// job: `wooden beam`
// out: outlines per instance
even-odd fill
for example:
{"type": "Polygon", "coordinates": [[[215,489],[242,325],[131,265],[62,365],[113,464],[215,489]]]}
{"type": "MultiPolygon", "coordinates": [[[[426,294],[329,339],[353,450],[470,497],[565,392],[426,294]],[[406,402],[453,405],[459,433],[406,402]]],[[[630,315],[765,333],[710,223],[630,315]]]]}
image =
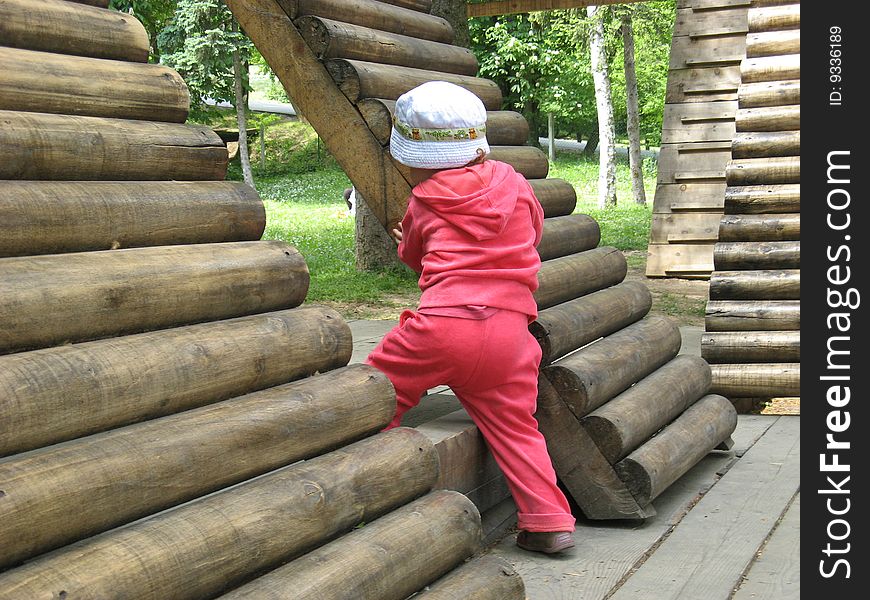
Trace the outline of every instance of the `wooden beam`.
{"type": "Polygon", "coordinates": [[[572,8],[580,8],[593,5],[605,5],[634,3],[639,0],[490,0],[468,5],[467,17],[491,16],[539,11],[567,9],[572,8]]]}

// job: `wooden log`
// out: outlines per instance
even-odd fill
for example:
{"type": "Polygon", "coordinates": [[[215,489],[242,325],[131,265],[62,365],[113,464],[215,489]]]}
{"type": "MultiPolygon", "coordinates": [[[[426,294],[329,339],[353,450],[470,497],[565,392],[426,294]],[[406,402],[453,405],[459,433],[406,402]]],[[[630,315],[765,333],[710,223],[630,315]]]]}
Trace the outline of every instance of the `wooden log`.
{"type": "Polygon", "coordinates": [[[468,89],[479,97],[488,110],[501,110],[502,96],[497,84],[489,80],[471,76],[451,74],[443,72],[344,59],[333,59],[326,63],[327,70],[339,88],[351,102],[355,103],[364,98],[379,98],[395,100],[402,94],[423,83],[435,80],[447,81],[468,89]]]}
{"type": "Polygon", "coordinates": [[[774,31],[800,29],[800,4],[798,3],[784,5],[752,8],[748,12],[749,33],[774,31]]]}
{"type": "Polygon", "coordinates": [[[759,214],[737,215],[724,215],[721,220],[719,230],[719,242],[756,242],[796,240],[800,240],[800,213],[790,214],[759,214]]]}
{"type": "Polygon", "coordinates": [[[303,302],[309,286],[309,273],[303,257],[294,247],[277,241],[189,245],[11,258],[0,260],[0,276],[5,288],[0,304],[0,353],[40,347],[265,312],[297,306],[303,302]]]}
{"type": "Polygon", "coordinates": [[[791,132],[800,130],[800,105],[760,107],[738,109],[735,117],[738,132],[791,132]]]}
{"type": "Polygon", "coordinates": [[[57,180],[168,180],[184,181],[225,179],[227,165],[227,149],[218,136],[209,127],[78,116],[58,115],[0,110],[0,179],[57,180]]]}
{"type": "Polygon", "coordinates": [[[381,64],[420,68],[471,76],[477,73],[478,63],[474,54],[467,48],[407,36],[314,16],[305,16],[297,19],[294,23],[310,48],[319,59],[324,60],[340,58],[351,59],[381,64]]]}
{"type": "Polygon", "coordinates": [[[705,329],[709,332],[732,331],[751,331],[800,330],[800,301],[711,301],[707,303],[705,319],[705,329]]]}
{"type": "Polygon", "coordinates": [[[650,502],[723,441],[730,437],[737,424],[737,413],[730,401],[719,395],[709,394],[696,402],[679,417],[650,440],[616,465],[616,471],[641,504],[650,502]]]}
{"type": "Polygon", "coordinates": [[[726,188],[725,193],[724,209],[725,214],[800,213],[800,184],[785,184],[781,185],[733,186],[726,188]]]}
{"type": "Polygon", "coordinates": [[[702,358],[691,355],[679,355],[610,401],[584,417],[581,423],[609,462],[615,464],[637,448],[709,391],[711,384],[711,373],[709,365],[702,358]]]}
{"type": "Polygon", "coordinates": [[[728,186],[743,186],[765,184],[777,184],[800,183],[800,156],[795,156],[785,157],[734,159],[728,164],[725,171],[726,182],[728,186]]]}
{"type": "Polygon", "coordinates": [[[12,597],[43,598],[64,590],[68,597],[166,599],[184,600],[211,597],[252,577],[296,557],[363,522],[367,522],[429,491],[437,475],[437,456],[426,437],[412,429],[402,428],[374,436],[308,461],[301,462],[256,479],[117,530],[79,542],[0,575],[0,589],[12,597]],[[293,535],[276,535],[276,531],[291,531],[293,535]]]}
{"type": "Polygon", "coordinates": [[[580,253],[543,262],[538,274],[539,288],[534,294],[539,310],[545,309],[555,305],[616,284],[623,280],[627,272],[627,263],[622,253],[613,247],[600,247],[580,253]]]}
{"type": "Polygon", "coordinates": [[[522,578],[508,561],[491,554],[485,554],[458,567],[415,596],[415,600],[526,600],[525,586],[522,578]]]}
{"type": "Polygon", "coordinates": [[[543,310],[539,313],[537,320],[530,325],[530,330],[542,348],[541,366],[545,366],[574,350],[625,327],[643,318],[650,311],[652,300],[651,295],[646,286],[638,282],[625,282],[543,310]]]}
{"type": "Polygon", "coordinates": [[[510,164],[516,171],[528,179],[546,179],[549,169],[549,162],[546,155],[538,148],[531,146],[491,146],[491,151],[488,155],[488,158],[510,164]]]}
{"type": "Polygon", "coordinates": [[[702,335],[701,344],[702,357],[710,363],[757,363],[772,362],[783,363],[800,362],[800,331],[751,331],[729,332],[707,332],[702,335]]]}
{"type": "Polygon", "coordinates": [[[176,71],[164,66],[66,55],[13,48],[0,47],[0,70],[5,74],[0,83],[0,110],[23,111],[181,123],[187,119],[190,99],[187,87],[176,71]]]}
{"type": "Polygon", "coordinates": [[[641,519],[656,515],[653,506],[642,506],[637,503],[589,435],[543,373],[539,376],[536,418],[547,445],[554,468],[561,482],[588,519],[641,519]]]}
{"type": "Polygon", "coordinates": [[[742,61],[740,66],[742,86],[748,83],[753,83],[800,79],[800,53],[768,57],[748,58],[742,61]]]}
{"type": "Polygon", "coordinates": [[[736,159],[770,157],[784,157],[800,155],[800,131],[788,131],[762,132],[756,131],[736,133],[732,143],[732,157],[736,159]]]}
{"type": "Polygon", "coordinates": [[[565,180],[554,178],[546,179],[529,179],[528,182],[543,209],[545,218],[569,215],[576,209],[576,192],[573,186],[565,180]]]}
{"type": "Polygon", "coordinates": [[[149,37],[144,27],[134,16],[119,12],[78,5],[62,0],[43,0],[36,2],[29,0],[4,0],[0,5],[0,38],[4,46],[73,55],[137,62],[147,62],[149,53],[149,37]]]}
{"type": "Polygon", "coordinates": [[[7,541],[0,551],[0,566],[5,566],[148,515],[286,465],[309,458],[374,433],[386,426],[395,412],[395,393],[388,379],[372,367],[357,365],[196,409],[31,452],[0,463],[5,499],[0,509],[7,541]],[[75,519],[70,519],[69,506],[77,506],[75,519]]]}
{"type": "Polygon", "coordinates": [[[289,18],[294,20],[305,15],[317,16],[421,39],[451,44],[455,34],[446,19],[382,1],[369,0],[277,0],[289,18]]]}
{"type": "MultiPolygon", "coordinates": [[[[511,111],[487,111],[486,134],[487,140],[490,145],[522,145],[528,140],[529,124],[521,114],[511,111]]],[[[359,101],[357,107],[374,135],[382,145],[389,145],[392,126],[392,118],[395,108],[395,100],[373,99],[367,98],[359,101]]]]}
{"type": "Polygon", "coordinates": [[[432,4],[432,0],[380,0],[381,2],[392,5],[403,7],[412,10],[428,13],[431,11],[432,4]]]}
{"type": "Polygon", "coordinates": [[[241,183],[229,182],[84,182],[7,181],[0,184],[0,257],[113,249],[133,247],[259,240],[265,228],[265,208],[255,190],[241,183]]]}
{"type": "Polygon", "coordinates": [[[752,242],[742,241],[717,243],[714,249],[714,268],[719,271],[768,269],[800,269],[800,240],[796,241],[774,241],[752,242]]]}
{"type": "Polygon", "coordinates": [[[297,108],[313,127],[366,202],[374,217],[389,231],[403,218],[411,188],[408,182],[394,165],[388,154],[369,130],[363,118],[342,92],[333,85],[330,75],[309,49],[281,7],[273,0],[226,0],[227,5],[245,32],[256,44],[297,108]]]}
{"type": "Polygon", "coordinates": [[[796,269],[786,270],[730,271],[714,271],[710,280],[710,300],[800,300],[800,270],[796,269]]]}
{"type": "Polygon", "coordinates": [[[679,329],[670,319],[654,316],[648,317],[580,350],[542,370],[561,398],[578,419],[591,412],[674,358],[682,345],[679,329]]]}
{"type": "Polygon", "coordinates": [[[800,105],[800,80],[787,80],[785,81],[767,81],[756,83],[748,83],[740,86],[738,104],[740,108],[751,108],[796,105],[800,105]]]}
{"type": "Polygon", "coordinates": [[[321,308],[302,308],[247,317],[0,357],[0,386],[4,418],[0,426],[0,456],[31,449],[155,417],[176,413],[344,366],[351,359],[352,339],[349,327],[334,310],[321,308]]]}
{"type": "Polygon", "coordinates": [[[475,507],[466,497],[455,491],[439,490],[398,509],[223,596],[223,600],[307,598],[354,598],[360,600],[402,600],[446,573],[478,549],[481,538],[480,516],[475,507]]]}
{"type": "Polygon", "coordinates": [[[110,0],[64,0],[77,3],[85,4],[98,7],[107,8],[110,0]]]}
{"type": "Polygon", "coordinates": [[[796,397],[800,396],[800,363],[765,363],[761,364],[744,363],[740,364],[717,364],[711,365],[713,381],[711,391],[729,398],[757,398],[796,397]]]}
{"type": "Polygon", "coordinates": [[[737,99],[737,94],[740,83],[740,70],[738,65],[721,65],[716,66],[669,70],[668,75],[665,102],[669,104],[677,103],[723,101],[732,101],[737,99]]]}
{"type": "Polygon", "coordinates": [[[800,29],[792,29],[790,30],[762,32],[751,33],[747,35],[747,57],[754,58],[768,56],[776,56],[788,54],[800,54],[800,29]]]}
{"type": "Polygon", "coordinates": [[[600,240],[600,228],[597,222],[590,216],[583,214],[565,216],[545,219],[543,227],[542,239],[537,249],[542,261],[549,260],[564,256],[581,252],[595,248],[600,240]]]}

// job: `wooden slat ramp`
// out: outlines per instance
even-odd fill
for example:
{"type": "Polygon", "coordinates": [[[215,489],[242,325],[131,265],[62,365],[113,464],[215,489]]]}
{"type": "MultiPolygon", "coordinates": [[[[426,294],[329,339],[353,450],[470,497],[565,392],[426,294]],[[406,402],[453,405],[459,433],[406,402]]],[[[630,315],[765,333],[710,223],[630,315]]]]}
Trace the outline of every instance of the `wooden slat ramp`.
{"type": "MultiPolygon", "coordinates": [[[[395,392],[383,374],[365,365],[348,366],[353,345],[350,328],[335,310],[303,304],[310,284],[305,257],[284,242],[264,241],[265,209],[254,189],[226,180],[227,148],[211,129],[184,124],[190,106],[187,87],[175,71],[147,63],[148,39],[143,25],[131,17],[106,8],[108,0],[0,0],[0,289],[0,599],[102,598],[195,600],[220,596],[386,599],[401,600],[433,584],[428,596],[441,599],[455,593],[510,600],[524,598],[523,581],[503,560],[464,561],[479,549],[483,529],[476,504],[460,493],[433,489],[440,476],[438,451],[426,434],[407,427],[380,433],[395,411],[395,392]]],[[[420,34],[444,37],[443,23],[420,13],[420,34]]],[[[468,71],[468,55],[434,40],[436,50],[449,52],[458,71],[468,71]]],[[[408,188],[399,174],[378,181],[387,187],[408,188]]],[[[410,9],[383,4],[388,14],[410,9]]]]}
{"type": "Polygon", "coordinates": [[[759,399],[800,396],[800,7],[798,3],[767,6],[754,3],[748,12],[747,57],[741,64],[735,136],[731,146],[731,159],[726,168],[725,211],[719,227],[719,240],[714,249],[714,270],[710,282],[710,297],[706,312],[706,331],[702,339],[702,356],[713,366],[713,390],[732,399],[740,408],[753,406],[759,399]]]}
{"type": "MultiPolygon", "coordinates": [[[[476,76],[476,61],[466,50],[452,45],[445,20],[428,14],[427,2],[381,2],[366,0],[343,3],[332,0],[228,0],[228,5],[283,84],[295,104],[316,129],[381,223],[389,228],[403,216],[410,189],[406,168],[391,160],[388,144],[395,99],[422,82],[438,79],[454,82],[476,93],[487,108],[493,159],[510,163],[531,182],[547,216],[539,252],[543,260],[536,296],[541,317],[530,328],[545,350],[537,415],[560,478],[587,517],[599,519],[642,518],[654,513],[650,502],[709,451],[726,443],[737,422],[734,408],[722,397],[709,394],[710,370],[702,360],[677,360],[680,338],[677,327],[666,319],[646,317],[652,303],[649,291],[641,284],[624,282],[628,264],[616,248],[600,247],[600,226],[587,215],[573,214],[577,198],[570,183],[547,177],[549,162],[539,149],[525,145],[529,125],[516,113],[501,110],[502,94],[494,82],[476,76]],[[630,413],[645,416],[619,430],[620,419],[630,413]]],[[[482,513],[497,509],[509,493],[477,430],[461,411],[417,426],[436,445],[441,465],[438,486],[468,493],[482,513]]]]}

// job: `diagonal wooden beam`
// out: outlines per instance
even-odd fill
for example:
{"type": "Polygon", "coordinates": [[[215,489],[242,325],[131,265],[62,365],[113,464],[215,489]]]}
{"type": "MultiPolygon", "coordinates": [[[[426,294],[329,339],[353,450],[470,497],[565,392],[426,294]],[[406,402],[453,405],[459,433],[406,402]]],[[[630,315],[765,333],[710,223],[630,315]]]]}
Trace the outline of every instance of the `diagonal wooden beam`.
{"type": "Polygon", "coordinates": [[[338,88],[322,64],[310,50],[294,25],[276,0],[226,0],[229,8],[277,76],[294,104],[311,124],[382,224],[389,230],[403,217],[411,187],[397,168],[389,155],[372,133],[357,109],[338,88]]]}
{"type": "Polygon", "coordinates": [[[540,11],[576,8],[598,5],[624,4],[640,2],[646,0],[488,0],[477,3],[467,5],[467,17],[491,16],[540,11]]]}

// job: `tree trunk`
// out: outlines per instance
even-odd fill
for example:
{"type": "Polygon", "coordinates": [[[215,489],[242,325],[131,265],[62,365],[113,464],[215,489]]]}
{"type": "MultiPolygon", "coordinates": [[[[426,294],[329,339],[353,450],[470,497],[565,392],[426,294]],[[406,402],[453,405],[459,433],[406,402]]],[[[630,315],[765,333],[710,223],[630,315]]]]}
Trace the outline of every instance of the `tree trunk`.
{"type": "Polygon", "coordinates": [[[237,49],[233,51],[233,63],[234,83],[235,101],[239,134],[239,155],[242,167],[244,181],[248,185],[255,189],[253,176],[250,164],[247,136],[247,125],[246,121],[247,99],[243,89],[242,72],[242,63],[240,53],[237,49]]]}
{"type": "Polygon", "coordinates": [[[614,140],[614,122],[611,98],[611,90],[607,62],[604,35],[604,25],[597,6],[587,6],[587,15],[591,21],[589,29],[589,40],[591,55],[591,65],[594,83],[599,126],[600,148],[600,163],[598,193],[598,208],[616,205],[616,166],[614,140]]]}
{"type": "Polygon", "coordinates": [[[395,243],[357,190],[355,194],[355,247],[356,269],[363,271],[370,271],[393,267],[400,267],[404,264],[398,258],[395,243]]]}
{"type": "Polygon", "coordinates": [[[453,44],[459,46],[466,48],[470,48],[470,38],[468,26],[467,5],[466,0],[433,0],[431,10],[431,14],[444,18],[452,26],[454,34],[453,44]]]}
{"type": "Polygon", "coordinates": [[[548,113],[548,157],[550,161],[555,161],[555,144],[554,121],[554,117],[553,113],[548,113]]]}
{"type": "Polygon", "coordinates": [[[624,12],[622,18],[622,23],[621,27],[624,47],[624,63],[626,87],[627,125],[629,145],[629,154],[632,189],[634,200],[637,204],[646,204],[646,198],[643,178],[642,159],[640,143],[639,108],[637,77],[635,67],[634,37],[631,12],[624,12]]]}
{"type": "Polygon", "coordinates": [[[594,156],[596,150],[599,144],[599,139],[600,139],[598,131],[592,131],[588,134],[588,138],[584,147],[583,152],[584,156],[589,157],[594,156]]]}

